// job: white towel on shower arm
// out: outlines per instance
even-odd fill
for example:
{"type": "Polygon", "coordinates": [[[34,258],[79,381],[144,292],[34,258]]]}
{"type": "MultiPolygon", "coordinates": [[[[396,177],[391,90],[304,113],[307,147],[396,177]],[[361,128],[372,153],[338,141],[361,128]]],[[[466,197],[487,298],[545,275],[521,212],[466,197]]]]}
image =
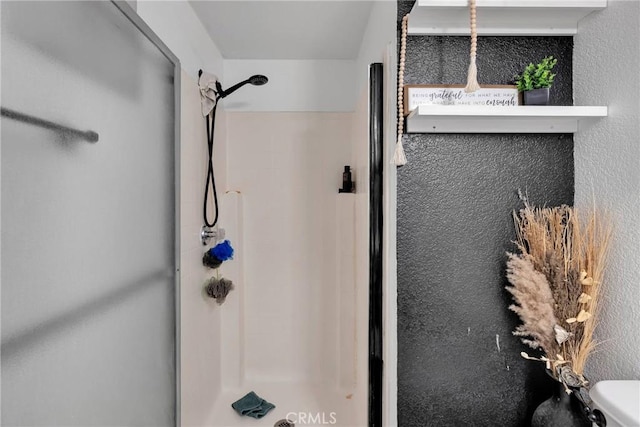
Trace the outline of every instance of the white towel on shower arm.
{"type": "Polygon", "coordinates": [[[202,72],[199,78],[198,82],[201,98],[202,113],[204,117],[208,116],[215,106],[217,101],[216,83],[218,80],[216,76],[210,73],[202,72]]]}

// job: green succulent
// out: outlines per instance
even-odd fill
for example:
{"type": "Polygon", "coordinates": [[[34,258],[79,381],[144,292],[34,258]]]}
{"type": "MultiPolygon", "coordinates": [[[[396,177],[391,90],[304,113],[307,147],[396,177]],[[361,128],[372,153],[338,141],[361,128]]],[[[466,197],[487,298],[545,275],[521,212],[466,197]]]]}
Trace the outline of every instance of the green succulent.
{"type": "Polygon", "coordinates": [[[552,57],[554,56],[547,56],[540,63],[536,64],[531,63],[526,66],[522,74],[514,76],[516,85],[519,91],[528,91],[541,88],[549,88],[552,86],[555,75],[551,71],[558,61],[552,57]]]}

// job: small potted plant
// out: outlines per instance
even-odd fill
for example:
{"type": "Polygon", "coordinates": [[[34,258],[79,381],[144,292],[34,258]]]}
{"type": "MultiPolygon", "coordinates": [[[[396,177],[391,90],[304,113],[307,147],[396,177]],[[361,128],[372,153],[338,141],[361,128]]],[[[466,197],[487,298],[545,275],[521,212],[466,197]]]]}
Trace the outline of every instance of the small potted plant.
{"type": "Polygon", "coordinates": [[[555,75],[552,71],[558,60],[549,55],[537,64],[530,63],[525,68],[522,74],[515,76],[515,82],[519,91],[524,93],[524,105],[549,105],[549,88],[552,86],[555,75]]]}

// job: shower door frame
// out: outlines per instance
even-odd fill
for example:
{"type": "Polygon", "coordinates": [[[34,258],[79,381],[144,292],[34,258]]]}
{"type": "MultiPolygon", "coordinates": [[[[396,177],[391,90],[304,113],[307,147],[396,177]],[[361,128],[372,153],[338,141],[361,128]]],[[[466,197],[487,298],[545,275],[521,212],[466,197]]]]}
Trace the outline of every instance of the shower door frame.
{"type": "Polygon", "coordinates": [[[173,169],[174,193],[174,261],[175,265],[174,278],[174,305],[175,330],[174,334],[175,388],[175,423],[177,427],[181,426],[180,362],[181,358],[180,351],[180,246],[180,182],[181,142],[180,138],[181,128],[181,65],[179,59],[153,31],[127,2],[123,0],[111,0],[111,2],[174,66],[173,76],[174,94],[174,165],[173,169]]]}
{"type": "Polygon", "coordinates": [[[384,86],[383,63],[370,63],[369,72],[369,225],[369,342],[368,417],[368,427],[382,427],[383,421],[383,396],[384,366],[383,333],[384,324],[383,301],[383,279],[384,199],[383,188],[384,168],[383,164],[384,152],[384,86]]]}

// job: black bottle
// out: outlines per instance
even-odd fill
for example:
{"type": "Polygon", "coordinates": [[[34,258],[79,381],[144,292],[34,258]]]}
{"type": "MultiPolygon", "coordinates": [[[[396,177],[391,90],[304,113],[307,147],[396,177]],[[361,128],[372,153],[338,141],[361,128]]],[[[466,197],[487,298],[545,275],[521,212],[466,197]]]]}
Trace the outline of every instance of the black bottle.
{"type": "Polygon", "coordinates": [[[353,185],[352,181],[352,177],[349,165],[345,165],[344,168],[343,176],[342,189],[343,192],[351,192],[352,190],[353,185]]]}

